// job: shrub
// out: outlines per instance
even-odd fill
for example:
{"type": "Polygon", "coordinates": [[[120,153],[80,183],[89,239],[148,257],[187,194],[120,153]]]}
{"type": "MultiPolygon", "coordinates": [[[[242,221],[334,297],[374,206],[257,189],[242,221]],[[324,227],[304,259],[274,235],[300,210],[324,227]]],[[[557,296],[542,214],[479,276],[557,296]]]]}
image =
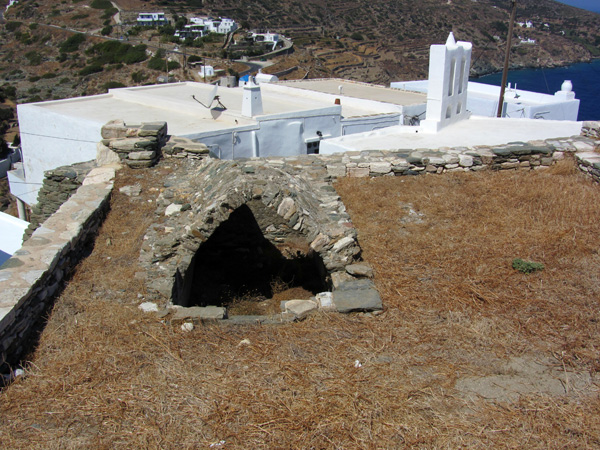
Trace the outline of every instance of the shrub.
{"type": "Polygon", "coordinates": [[[512,268],[523,273],[531,273],[540,270],[544,270],[544,265],[540,263],[528,261],[523,260],[519,258],[517,258],[512,261],[512,268]]]}
{"type": "Polygon", "coordinates": [[[28,81],[31,82],[36,82],[40,80],[42,78],[39,76],[32,76],[28,78],[28,81]]]}
{"type": "Polygon", "coordinates": [[[133,72],[131,75],[132,80],[136,83],[140,83],[147,79],[148,77],[144,73],[140,71],[135,71],[137,72],[133,72]]]}
{"type": "Polygon", "coordinates": [[[195,55],[190,55],[188,58],[188,63],[199,62],[197,61],[202,61],[203,58],[199,56],[195,55]]]}
{"type": "Polygon", "coordinates": [[[108,0],[93,0],[90,5],[91,8],[104,10],[105,9],[113,8],[113,7],[112,3],[108,0]]]}
{"type": "Polygon", "coordinates": [[[107,36],[111,34],[113,30],[113,27],[109,25],[102,28],[101,33],[103,36],[107,36]]]}
{"type": "Polygon", "coordinates": [[[25,54],[25,56],[28,60],[30,65],[39,65],[42,61],[42,57],[38,52],[34,51],[30,51],[25,54]]]}
{"type": "Polygon", "coordinates": [[[77,14],[71,17],[72,20],[79,20],[84,19],[89,17],[89,14],[77,14]]]}
{"type": "Polygon", "coordinates": [[[74,52],[78,50],[81,43],[83,43],[86,39],[85,35],[80,33],[76,33],[71,36],[64,41],[59,47],[60,52],[65,53],[70,53],[74,52]]]}
{"type": "Polygon", "coordinates": [[[11,108],[4,107],[0,108],[0,121],[3,121],[13,119],[14,115],[13,109],[11,108]]]}
{"type": "Polygon", "coordinates": [[[38,28],[38,24],[36,23],[32,23],[29,25],[29,29],[32,30],[36,30],[38,28]]]}
{"type": "Polygon", "coordinates": [[[58,75],[55,73],[49,72],[44,74],[40,77],[43,79],[51,79],[56,77],[58,75]]]}
{"type": "Polygon", "coordinates": [[[355,32],[351,34],[350,38],[357,41],[361,41],[365,39],[364,38],[363,35],[357,32],[355,32]]]}
{"type": "Polygon", "coordinates": [[[19,28],[22,24],[22,22],[16,21],[10,21],[12,22],[7,22],[5,25],[6,30],[10,32],[13,32],[19,28]]]}
{"type": "Polygon", "coordinates": [[[10,150],[7,144],[2,137],[1,139],[0,137],[0,159],[6,159],[9,155],[10,150]]]}
{"type": "Polygon", "coordinates": [[[110,89],[117,88],[125,87],[126,86],[122,83],[115,81],[110,81],[108,82],[103,84],[102,87],[102,88],[106,90],[110,89]]]}
{"type": "Polygon", "coordinates": [[[97,63],[93,63],[89,65],[80,70],[79,73],[80,76],[85,76],[89,75],[103,71],[103,66],[97,63]]]}

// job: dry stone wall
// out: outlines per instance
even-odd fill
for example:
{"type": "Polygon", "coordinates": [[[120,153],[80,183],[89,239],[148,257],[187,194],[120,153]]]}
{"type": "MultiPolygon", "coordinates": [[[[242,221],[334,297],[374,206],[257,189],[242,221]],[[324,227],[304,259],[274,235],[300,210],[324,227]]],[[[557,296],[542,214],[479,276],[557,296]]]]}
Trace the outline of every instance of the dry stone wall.
{"type": "Polygon", "coordinates": [[[44,314],[52,303],[53,297],[59,290],[62,284],[85,253],[87,247],[95,235],[108,209],[115,171],[115,167],[105,167],[92,170],[74,195],[65,203],[40,227],[34,231],[30,239],[8,260],[0,268],[0,373],[5,372],[16,364],[28,349],[28,345],[44,314]]]}
{"type": "Polygon", "coordinates": [[[53,214],[73,195],[82,184],[87,174],[96,166],[95,161],[90,161],[69,166],[65,166],[44,172],[45,176],[42,187],[38,193],[37,204],[31,208],[30,224],[25,232],[25,239],[29,239],[33,232],[53,214]]]}

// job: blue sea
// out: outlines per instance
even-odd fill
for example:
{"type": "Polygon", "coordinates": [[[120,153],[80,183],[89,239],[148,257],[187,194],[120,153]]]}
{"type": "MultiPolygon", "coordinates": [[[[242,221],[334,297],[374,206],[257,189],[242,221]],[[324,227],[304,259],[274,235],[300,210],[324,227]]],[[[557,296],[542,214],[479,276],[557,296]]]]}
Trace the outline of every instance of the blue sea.
{"type": "MultiPolygon", "coordinates": [[[[549,69],[531,69],[508,71],[508,82],[520,89],[548,94],[553,94],[560,89],[564,80],[572,80],[573,90],[576,94],[576,98],[580,100],[580,106],[578,120],[582,121],[589,120],[600,120],[600,60],[595,60],[590,63],[580,63],[564,67],[549,69]]],[[[478,82],[494,85],[500,85],[502,78],[502,73],[497,73],[471,80],[478,82]]]]}

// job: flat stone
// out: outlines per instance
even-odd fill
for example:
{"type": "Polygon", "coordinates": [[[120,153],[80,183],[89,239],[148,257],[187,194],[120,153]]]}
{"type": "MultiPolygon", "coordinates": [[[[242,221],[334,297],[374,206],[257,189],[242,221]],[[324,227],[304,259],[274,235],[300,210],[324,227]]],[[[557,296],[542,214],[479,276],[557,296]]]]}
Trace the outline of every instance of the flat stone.
{"type": "Polygon", "coordinates": [[[221,320],[227,317],[226,308],[222,307],[212,306],[201,307],[195,306],[193,307],[181,308],[177,308],[173,315],[172,320],[182,320],[190,318],[192,319],[211,320],[221,320]]]}
{"type": "Polygon", "coordinates": [[[368,167],[366,168],[360,168],[356,167],[358,168],[348,168],[347,173],[349,178],[350,177],[368,177],[370,172],[368,167]]]}
{"type": "Polygon", "coordinates": [[[311,300],[290,300],[285,303],[285,312],[290,313],[300,319],[305,317],[312,311],[318,309],[318,304],[311,300]]]}
{"type": "Polygon", "coordinates": [[[138,307],[144,312],[158,312],[158,307],[156,303],[150,302],[143,302],[145,303],[141,303],[138,307]]]}
{"type": "Polygon", "coordinates": [[[363,263],[357,263],[346,266],[346,271],[350,274],[354,276],[372,278],[373,276],[373,270],[369,264],[363,263]]]}
{"type": "Polygon", "coordinates": [[[392,169],[391,168],[391,163],[387,162],[374,162],[369,165],[370,172],[377,174],[385,174],[389,173],[392,169]]]}
{"type": "Polygon", "coordinates": [[[111,167],[102,167],[91,170],[83,181],[82,185],[86,186],[87,185],[94,184],[107,183],[113,180],[115,176],[115,169],[111,167]]]}
{"type": "Polygon", "coordinates": [[[355,242],[353,238],[349,236],[346,236],[339,240],[335,243],[332,250],[335,253],[339,252],[350,245],[355,242]]]}
{"type": "Polygon", "coordinates": [[[462,155],[459,155],[459,165],[462,167],[469,167],[473,166],[474,163],[473,156],[464,154],[460,154],[462,155]]]}
{"type": "Polygon", "coordinates": [[[277,209],[278,214],[283,217],[284,220],[288,220],[296,213],[297,209],[294,201],[291,197],[285,197],[277,209]]]}
{"type": "Polygon", "coordinates": [[[342,283],[353,280],[354,278],[346,272],[340,272],[335,272],[331,273],[331,279],[334,289],[338,289],[342,284],[342,283]]]}
{"type": "Polygon", "coordinates": [[[156,151],[140,151],[138,152],[133,152],[129,153],[128,158],[128,159],[133,160],[153,160],[156,156],[156,151]]]}
{"type": "Polygon", "coordinates": [[[357,311],[374,311],[382,309],[382,302],[379,294],[370,280],[354,280],[356,281],[343,282],[339,289],[333,291],[333,300],[336,310],[341,313],[347,313],[357,311]]]}

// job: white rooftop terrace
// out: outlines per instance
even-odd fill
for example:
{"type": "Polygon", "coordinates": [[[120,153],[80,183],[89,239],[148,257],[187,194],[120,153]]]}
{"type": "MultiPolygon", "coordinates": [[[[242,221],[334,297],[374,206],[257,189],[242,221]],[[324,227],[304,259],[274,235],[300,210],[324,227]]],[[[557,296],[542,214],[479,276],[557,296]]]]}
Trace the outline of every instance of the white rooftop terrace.
{"type": "MultiPolygon", "coordinates": [[[[256,123],[254,119],[242,115],[243,88],[229,88],[219,87],[217,93],[221,102],[227,109],[223,111],[216,109],[209,110],[197,102],[192,96],[205,104],[209,103],[210,93],[215,89],[212,85],[194,82],[184,82],[171,84],[111,89],[107,94],[31,104],[31,105],[65,116],[74,116],[102,125],[111,120],[118,118],[132,124],[141,122],[164,121],[168,123],[170,134],[182,135],[237,127],[256,123]]],[[[296,89],[290,86],[273,86],[264,83],[261,88],[263,111],[262,116],[288,114],[334,106],[334,100],[304,89],[296,89]]],[[[342,117],[355,117],[398,112],[397,108],[386,107],[378,103],[367,101],[342,104],[342,117]]],[[[425,97],[418,94],[424,101],[425,97]]]]}
{"type": "Polygon", "coordinates": [[[277,82],[281,85],[333,95],[337,98],[344,97],[350,97],[359,99],[370,100],[404,106],[422,104],[426,103],[427,99],[426,93],[390,88],[383,86],[340,79],[314,79],[312,80],[303,80],[283,81],[277,82]],[[342,90],[340,95],[340,86],[342,90]]]}
{"type": "Polygon", "coordinates": [[[366,133],[357,134],[330,139],[321,143],[320,153],[328,154],[354,150],[369,150],[424,149],[434,149],[458,147],[489,146],[501,145],[518,141],[523,142],[556,138],[569,137],[580,134],[583,122],[524,119],[490,118],[478,116],[473,116],[469,119],[461,121],[443,128],[437,133],[425,133],[418,127],[391,127],[366,133]]]}

